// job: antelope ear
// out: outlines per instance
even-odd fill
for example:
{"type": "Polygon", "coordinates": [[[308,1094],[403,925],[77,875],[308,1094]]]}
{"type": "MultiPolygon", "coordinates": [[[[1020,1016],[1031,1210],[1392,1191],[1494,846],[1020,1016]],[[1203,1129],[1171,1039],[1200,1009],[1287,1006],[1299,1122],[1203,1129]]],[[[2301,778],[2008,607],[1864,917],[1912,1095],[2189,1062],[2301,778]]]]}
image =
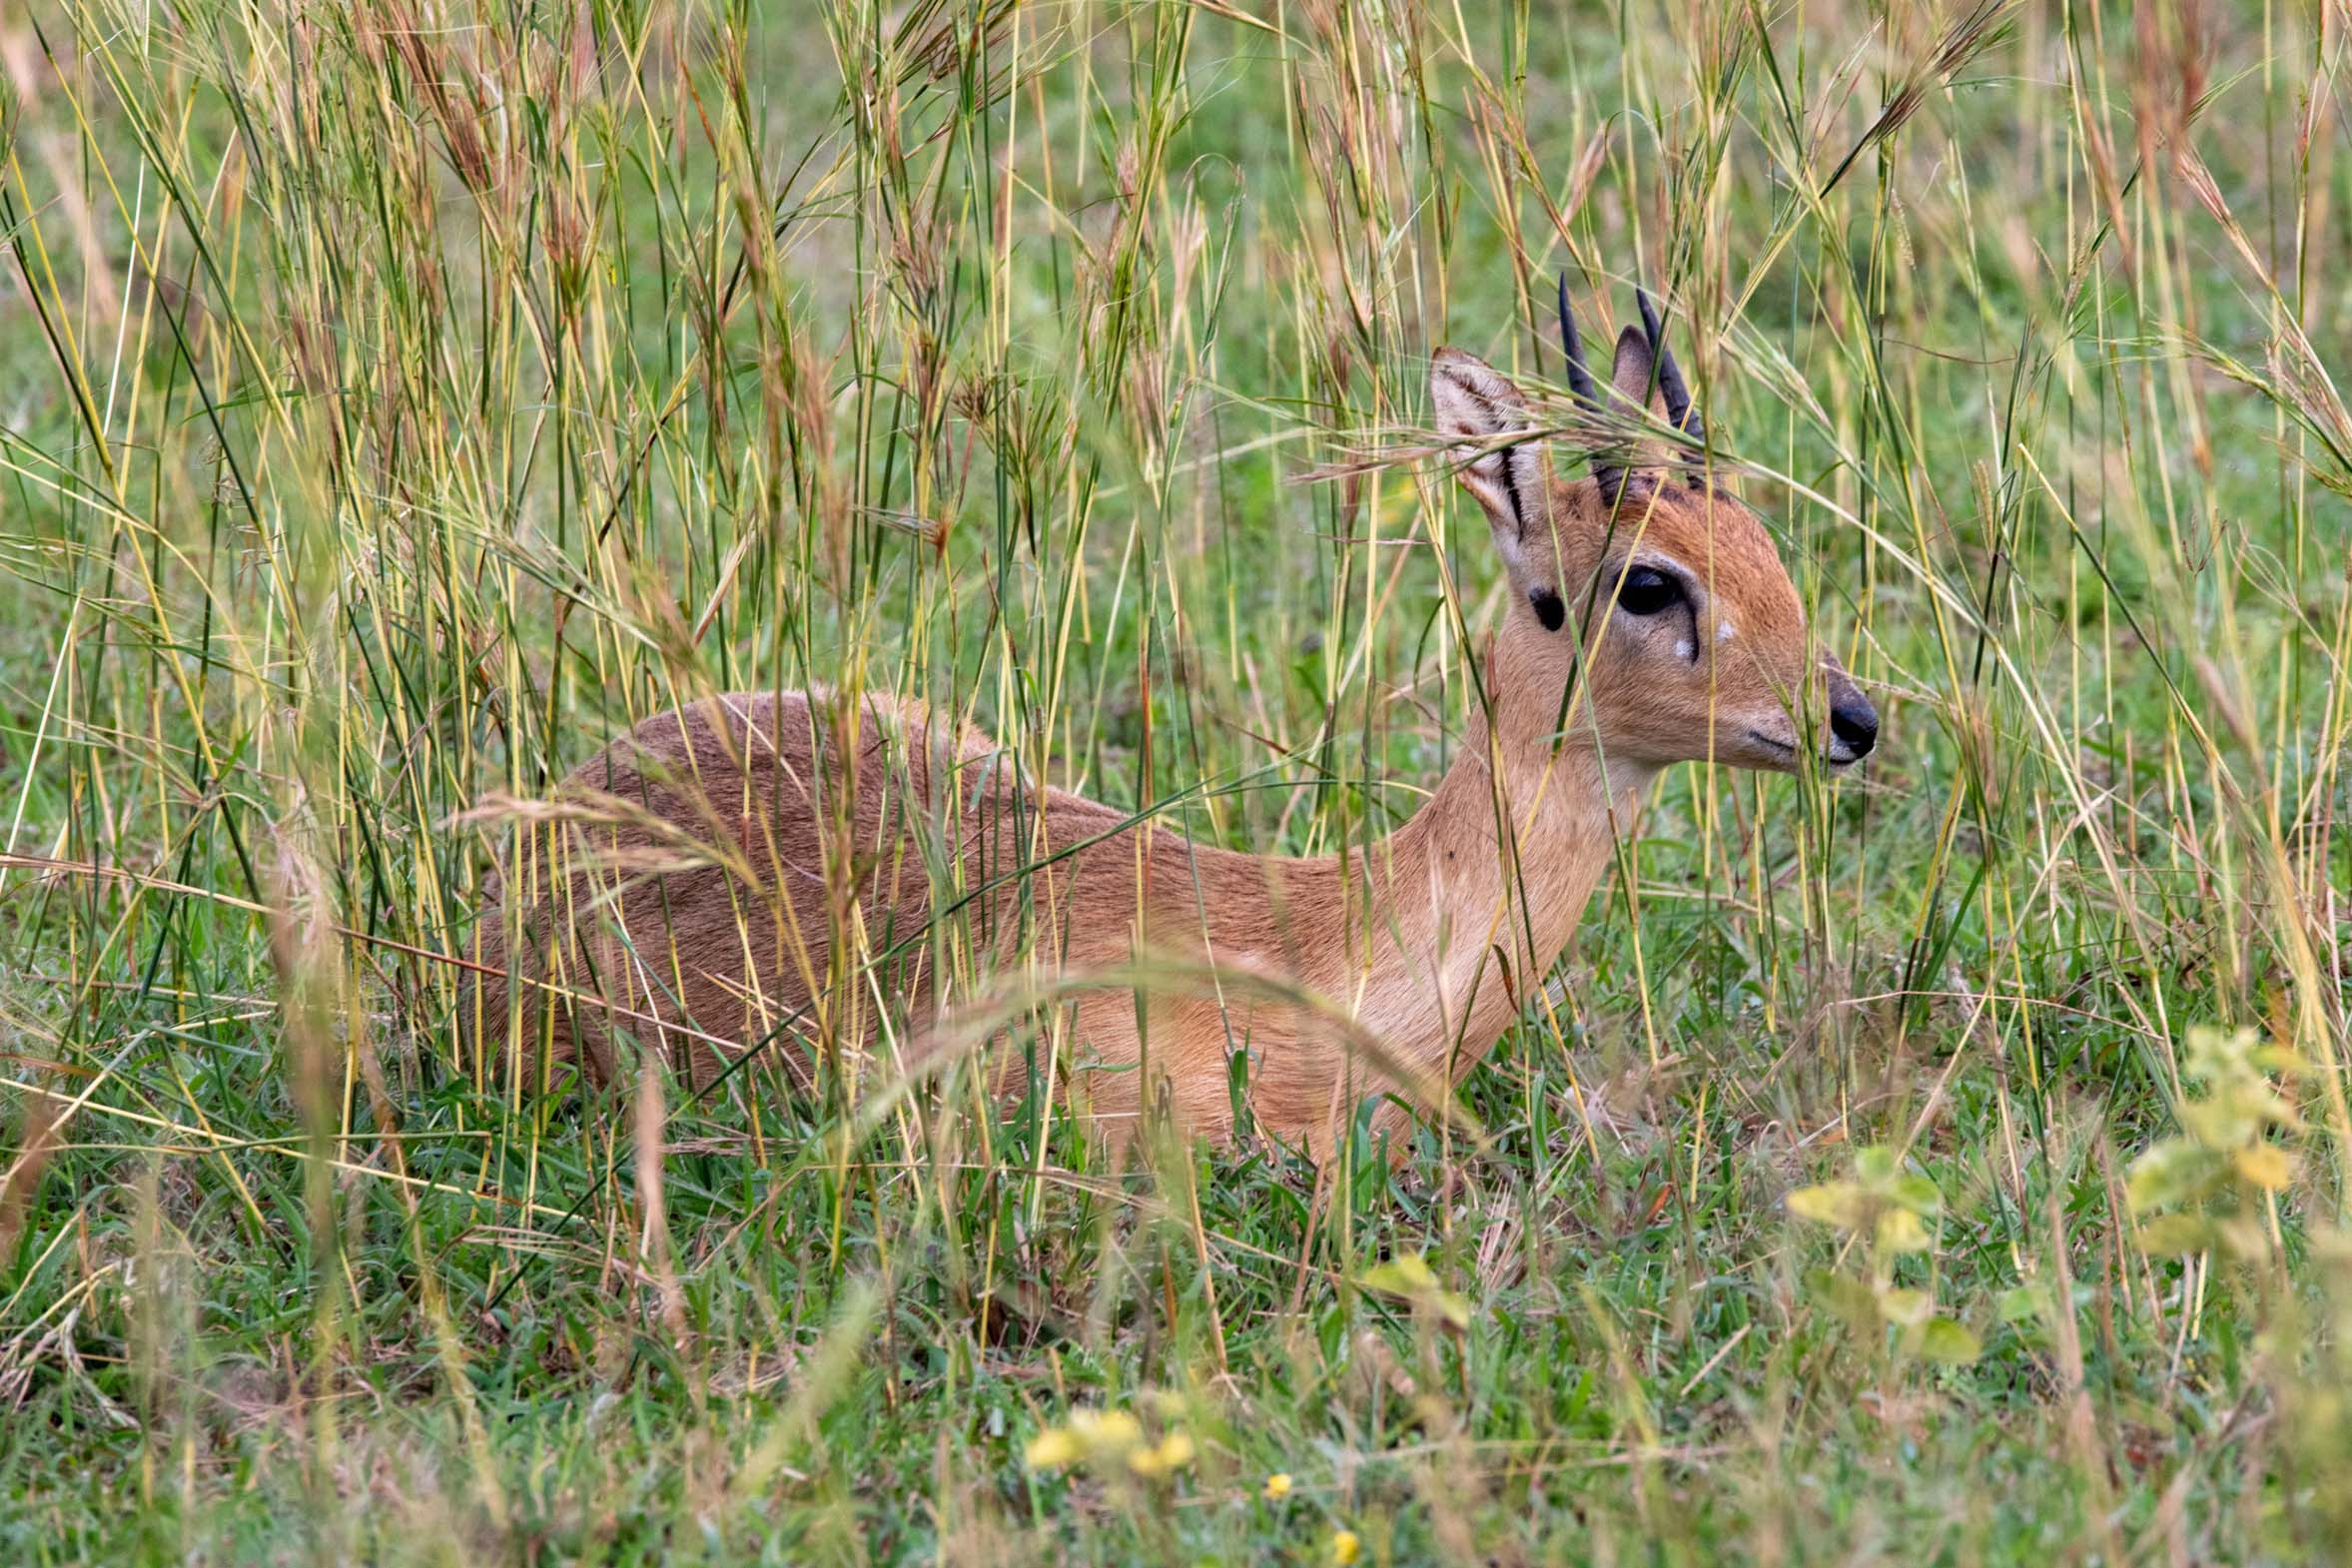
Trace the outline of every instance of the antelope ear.
{"type": "Polygon", "coordinates": [[[1612,374],[1613,392],[1635,409],[1645,409],[1650,406],[1655,389],[1653,355],[1646,337],[1639,329],[1629,326],[1622,331],[1615,348],[1612,374]]]}
{"type": "Polygon", "coordinates": [[[1438,430],[1451,444],[1463,483],[1486,509],[1499,537],[1507,535],[1513,546],[1524,546],[1532,526],[1544,520],[1547,463],[1539,442],[1497,444],[1499,438],[1532,425],[1525,398],[1515,385],[1474,356],[1446,347],[1432,361],[1431,390],[1438,430]]]}
{"type": "MultiPolygon", "coordinates": [[[[1629,326],[1620,334],[1614,353],[1611,393],[1623,413],[1638,417],[1641,411],[1665,420],[1665,405],[1658,380],[1658,366],[1652,346],[1643,331],[1629,326]]],[[[1646,483],[1655,478],[1674,456],[1672,447],[1662,439],[1646,433],[1635,433],[1619,446],[1632,483],[1646,483]]]]}
{"type": "Polygon", "coordinates": [[[1433,356],[1430,389],[1438,430],[1451,446],[1463,485],[1480,501],[1512,581],[1548,630],[1557,630],[1564,616],[1561,597],[1553,584],[1555,547],[1549,530],[1550,481],[1548,457],[1537,439],[1500,445],[1501,438],[1533,427],[1525,399],[1514,384],[1474,356],[1446,347],[1433,356]]]}

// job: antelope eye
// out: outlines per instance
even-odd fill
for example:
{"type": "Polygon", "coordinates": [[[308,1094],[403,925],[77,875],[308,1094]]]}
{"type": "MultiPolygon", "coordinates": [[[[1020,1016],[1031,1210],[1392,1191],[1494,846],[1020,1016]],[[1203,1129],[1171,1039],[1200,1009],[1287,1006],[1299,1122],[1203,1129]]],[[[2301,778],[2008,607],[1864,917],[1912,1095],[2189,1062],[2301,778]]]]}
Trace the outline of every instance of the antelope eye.
{"type": "Polygon", "coordinates": [[[1681,602],[1684,596],[1680,582],[1669,574],[1649,567],[1635,566],[1626,572],[1619,586],[1617,601],[1620,608],[1628,614],[1645,617],[1657,614],[1681,602]]]}

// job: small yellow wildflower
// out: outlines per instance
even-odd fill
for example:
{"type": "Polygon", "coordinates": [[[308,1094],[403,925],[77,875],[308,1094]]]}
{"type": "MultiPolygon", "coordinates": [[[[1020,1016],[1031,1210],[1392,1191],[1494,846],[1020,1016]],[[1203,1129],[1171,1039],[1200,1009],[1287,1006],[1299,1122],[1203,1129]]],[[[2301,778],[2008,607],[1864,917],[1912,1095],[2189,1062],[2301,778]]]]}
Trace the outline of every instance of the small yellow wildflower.
{"type": "Polygon", "coordinates": [[[1029,1442],[1025,1451],[1026,1464],[1033,1470],[1049,1470],[1067,1467],[1080,1457],[1081,1451],[1079,1441],[1069,1428],[1057,1426],[1045,1429],[1029,1442]]]}
{"type": "Polygon", "coordinates": [[[1128,1454],[1127,1461],[1131,1470],[1140,1476],[1154,1478],[1165,1475],[1189,1463],[1194,1453],[1194,1444],[1187,1434],[1178,1430],[1170,1432],[1156,1445],[1139,1447],[1128,1454]]]}
{"type": "Polygon", "coordinates": [[[1356,1563],[1361,1555],[1361,1547],[1359,1539],[1353,1531],[1342,1529],[1333,1532],[1330,1543],[1330,1555],[1333,1563],[1344,1566],[1356,1563]]]}
{"type": "Polygon", "coordinates": [[[1262,1489],[1262,1496],[1269,1501],[1279,1501],[1288,1496],[1293,1486],[1292,1477],[1286,1472],[1277,1472],[1267,1476],[1262,1489]]]}
{"type": "Polygon", "coordinates": [[[1142,1424],[1132,1412],[1121,1410],[1096,1411],[1083,1409],[1072,1413],[1072,1432],[1090,1455],[1121,1454],[1138,1446],[1142,1440],[1142,1424]]]}

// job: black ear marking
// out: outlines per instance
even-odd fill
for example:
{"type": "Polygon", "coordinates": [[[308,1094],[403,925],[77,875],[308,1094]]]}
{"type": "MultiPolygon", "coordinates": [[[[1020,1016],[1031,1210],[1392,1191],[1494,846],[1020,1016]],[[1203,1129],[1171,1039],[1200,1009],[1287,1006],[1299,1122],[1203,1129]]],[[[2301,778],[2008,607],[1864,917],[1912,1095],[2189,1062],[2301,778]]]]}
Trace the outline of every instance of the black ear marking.
{"type": "Polygon", "coordinates": [[[1524,545],[1526,534],[1526,522],[1517,480],[1513,468],[1513,461],[1519,449],[1517,443],[1500,449],[1502,482],[1512,515],[1516,537],[1524,545]]]}
{"type": "MultiPolygon", "coordinates": [[[[1526,515],[1515,465],[1523,443],[1514,442],[1488,451],[1473,460],[1472,467],[1481,466],[1488,457],[1496,459],[1497,474],[1511,515],[1515,536],[1523,545],[1526,538],[1526,515]]],[[[1494,398],[1464,376],[1448,368],[1439,372],[1449,386],[1477,407],[1489,425],[1497,430],[1511,421],[1510,415],[1494,398]]]]}
{"type": "Polygon", "coordinates": [[[1529,600],[1545,630],[1555,632],[1561,629],[1565,621],[1565,606],[1560,596],[1550,588],[1539,587],[1529,590],[1529,600]]]}

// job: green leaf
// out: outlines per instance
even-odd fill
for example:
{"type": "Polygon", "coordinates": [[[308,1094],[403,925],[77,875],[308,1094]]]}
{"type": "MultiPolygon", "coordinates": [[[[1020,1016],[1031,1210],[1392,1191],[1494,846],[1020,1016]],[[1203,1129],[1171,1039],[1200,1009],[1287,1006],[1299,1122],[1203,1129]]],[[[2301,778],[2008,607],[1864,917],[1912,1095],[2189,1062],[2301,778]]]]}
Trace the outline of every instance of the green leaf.
{"type": "Polygon", "coordinates": [[[2158,1216],[2139,1226],[2139,1238],[2142,1249],[2153,1255],[2178,1255],[2204,1250],[2212,1243],[2211,1226],[2201,1215],[2175,1213],[2158,1216]]]}
{"type": "Polygon", "coordinates": [[[1785,1199],[1789,1211],[1799,1217],[1847,1229],[1857,1229],[1864,1221],[1868,1208],[1867,1195],[1852,1181],[1833,1181],[1792,1190],[1785,1199]]]}
{"type": "Polygon", "coordinates": [[[2210,1098],[2180,1104],[2175,1116],[2186,1133],[2206,1150],[2225,1151],[2244,1145],[2257,1135],[2263,1123],[2259,1102],[2238,1087],[2219,1091],[2210,1098]]]}
{"type": "Polygon", "coordinates": [[[1972,1363],[1981,1355],[1981,1346],[1975,1335],[1960,1323],[1948,1317],[1938,1316],[1927,1321],[1919,1331],[1917,1352],[1925,1358],[1945,1364],[1963,1365],[1972,1363]]]}
{"type": "Polygon", "coordinates": [[[1867,1186],[1876,1189],[1885,1187],[1897,1174],[1899,1163],[1896,1150],[1884,1145],[1864,1148],[1856,1154],[1855,1171],[1858,1179],[1867,1186]]]}
{"type": "Polygon", "coordinates": [[[1879,1310],[1889,1321],[1904,1327],[1915,1327],[1928,1320],[1933,1310],[1933,1300],[1925,1291],[1911,1288],[1886,1288],[1878,1292],[1879,1310]]]}
{"type": "Polygon", "coordinates": [[[1430,1310],[1457,1330],[1468,1329],[1473,1313],[1467,1298],[1442,1286],[1421,1253],[1416,1252],[1389,1258],[1358,1275],[1358,1284],[1370,1290],[1406,1297],[1417,1307],[1430,1310]]]}
{"type": "Polygon", "coordinates": [[[2242,1073],[2252,1066],[2258,1038],[2254,1029],[2244,1026],[2228,1034],[2210,1025],[2196,1025],[2186,1031],[2184,1058],[2190,1076],[2203,1079],[2222,1078],[2242,1073]]]}
{"type": "Polygon", "coordinates": [[[2238,1173],[2244,1179],[2270,1192],[2282,1189],[2292,1180],[2294,1166],[2292,1158],[2282,1149],[2270,1144],[2258,1144],[2239,1150],[2233,1160],[2238,1173]]]}
{"type": "Polygon", "coordinates": [[[1437,1290],[1416,1298],[1417,1303],[1426,1309],[1433,1311],[1446,1323],[1458,1331],[1467,1331],[1474,1315],[1469,1300],[1460,1293],[1447,1290],[1437,1290]]]}
{"type": "Polygon", "coordinates": [[[1824,1301],[1853,1334],[1861,1336],[1877,1332],[1880,1326],[1881,1310],[1876,1292],[1863,1281],[1825,1270],[1811,1270],[1805,1277],[1809,1290],[1824,1301]]]}
{"type": "Polygon", "coordinates": [[[2212,1230],[2214,1239],[2233,1255],[2243,1258],[2254,1258],[2266,1255],[2270,1251],[2271,1238],[2261,1223],[2248,1214],[2239,1214],[2213,1223],[2212,1230]]]}
{"type": "Polygon", "coordinates": [[[2040,1283],[2019,1285],[2000,1292],[1997,1298],[1996,1311],[2001,1321],[2009,1323],[2039,1321],[2050,1302],[2050,1292],[2040,1283]]]}
{"type": "Polygon", "coordinates": [[[2135,1212],[2168,1206],[2199,1196],[2210,1187],[2219,1170],[2216,1158],[2190,1141],[2176,1139],[2160,1142],[2134,1160],[2128,1170],[2126,1185],[2130,1205],[2135,1212]]]}
{"type": "Polygon", "coordinates": [[[1392,1294],[1405,1295],[1439,1288],[1439,1283],[1422,1253],[1414,1252],[1391,1257],[1364,1271],[1357,1282],[1365,1288],[1392,1294]]]}
{"type": "Polygon", "coordinates": [[[2290,1049],[2274,1045],[2264,1045],[2253,1051],[2248,1058],[2254,1066],[2266,1072],[2283,1075],[2304,1073],[2310,1071],[2308,1064],[2290,1049]]]}
{"type": "Polygon", "coordinates": [[[1877,1218],[1876,1241],[1879,1251],[1893,1253],[1910,1253],[1927,1250],[1931,1244],[1931,1237],[1918,1214],[1908,1207],[1894,1207],[1884,1210],[1877,1218]]]}
{"type": "Polygon", "coordinates": [[[1897,1177],[1888,1184],[1887,1192],[1891,1200],[1923,1217],[1941,1213],[1943,1206],[1941,1193],[1933,1180],[1926,1176],[1909,1174],[1897,1177]]]}

